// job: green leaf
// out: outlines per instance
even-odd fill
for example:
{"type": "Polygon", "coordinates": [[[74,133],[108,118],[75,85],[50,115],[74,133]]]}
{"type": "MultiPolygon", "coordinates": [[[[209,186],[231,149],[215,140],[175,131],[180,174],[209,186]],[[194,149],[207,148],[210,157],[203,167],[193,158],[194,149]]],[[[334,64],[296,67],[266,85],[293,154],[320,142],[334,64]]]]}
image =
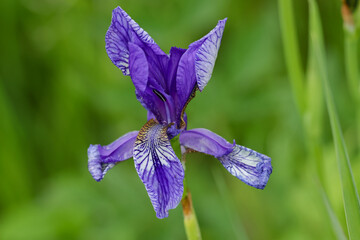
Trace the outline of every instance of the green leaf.
{"type": "Polygon", "coordinates": [[[318,70],[315,65],[315,61],[313,52],[310,45],[308,60],[307,72],[306,81],[306,110],[303,117],[303,124],[306,131],[306,139],[307,147],[309,151],[312,161],[315,165],[318,176],[320,181],[323,186],[324,184],[324,164],[322,144],[323,122],[323,113],[324,105],[322,85],[318,70]]]}
{"type": "Polygon", "coordinates": [[[299,52],[295,26],[294,21],[292,2],[291,0],[279,0],[278,2],[279,8],[280,22],[282,29],[282,35],[286,62],[289,74],[293,92],[295,96],[298,107],[301,113],[303,113],[305,109],[304,88],[304,73],[301,64],[300,56],[299,52]]]}
{"type": "Polygon", "coordinates": [[[320,190],[324,203],[325,206],[333,227],[334,232],[338,240],[346,240],[347,238],[344,233],[340,223],[337,217],[332,208],[328,198],[326,194],[322,188],[320,186],[320,190]]]}
{"type": "Polygon", "coordinates": [[[360,239],[360,209],[359,198],[354,179],[349,158],[343,137],[341,127],[338,119],[332,94],[328,81],[324,48],[323,39],[319,14],[316,2],[313,0],[309,0],[310,34],[310,42],[313,52],[315,60],[315,64],[319,72],[323,85],[326,103],[328,111],[337,158],[341,182],[347,226],[350,239],[360,239]]]}
{"type": "Polygon", "coordinates": [[[357,56],[358,52],[357,50],[358,42],[358,38],[353,34],[346,32],[345,37],[345,65],[347,77],[348,78],[349,90],[352,95],[353,99],[356,101],[360,101],[359,83],[358,60],[357,56]]]}

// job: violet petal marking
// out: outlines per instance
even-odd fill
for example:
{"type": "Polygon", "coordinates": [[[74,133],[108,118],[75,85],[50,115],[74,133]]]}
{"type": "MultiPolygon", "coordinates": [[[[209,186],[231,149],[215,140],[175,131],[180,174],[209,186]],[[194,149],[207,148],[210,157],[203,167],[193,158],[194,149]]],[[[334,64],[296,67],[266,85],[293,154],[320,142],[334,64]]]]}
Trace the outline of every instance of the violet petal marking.
{"type": "Polygon", "coordinates": [[[112,143],[106,146],[102,146],[98,144],[96,145],[91,145],[88,149],[88,169],[92,176],[96,181],[101,181],[108,170],[112,168],[117,162],[123,161],[132,157],[133,151],[133,147],[137,134],[138,136],[138,131],[134,131],[126,134],[116,140],[112,143]]]}
{"type": "MultiPolygon", "coordinates": [[[[214,66],[216,60],[222,37],[225,25],[227,19],[225,18],[224,20],[220,20],[217,25],[209,34],[204,37],[205,41],[202,44],[198,50],[195,55],[195,66],[196,78],[199,89],[201,91],[204,89],[211,77],[214,66]]],[[[200,41],[203,39],[199,40],[200,41]]]]}
{"type": "Polygon", "coordinates": [[[182,165],[173,150],[166,133],[167,131],[167,126],[161,125],[151,118],[143,127],[140,131],[135,142],[133,156],[136,169],[140,178],[144,184],[158,218],[164,218],[168,216],[168,210],[171,209],[176,208],[180,201],[183,193],[183,185],[184,171],[182,165]]]}
{"type": "Polygon", "coordinates": [[[128,42],[138,42],[146,44],[155,44],[154,40],[149,36],[147,32],[142,29],[126,12],[119,7],[118,7],[113,10],[111,24],[105,36],[106,48],[107,53],[112,62],[119,68],[120,68],[124,75],[130,75],[129,66],[129,57],[128,42]]]}
{"type": "Polygon", "coordinates": [[[248,148],[239,145],[231,144],[217,134],[205,129],[193,129],[188,131],[183,131],[180,136],[180,144],[188,148],[201,152],[215,156],[231,174],[241,180],[245,183],[256,188],[263,189],[267,184],[270,174],[272,173],[271,158],[267,156],[254,151],[248,148]]]}

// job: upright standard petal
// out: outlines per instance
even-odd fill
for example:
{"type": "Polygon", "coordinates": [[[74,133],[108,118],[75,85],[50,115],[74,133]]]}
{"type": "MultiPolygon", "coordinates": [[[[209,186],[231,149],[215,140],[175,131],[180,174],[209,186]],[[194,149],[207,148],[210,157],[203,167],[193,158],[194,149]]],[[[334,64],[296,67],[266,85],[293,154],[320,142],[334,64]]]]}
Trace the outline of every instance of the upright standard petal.
{"type": "Polygon", "coordinates": [[[129,54],[130,52],[129,63],[130,75],[134,85],[136,89],[139,93],[143,93],[146,89],[149,75],[149,68],[145,53],[144,52],[138,45],[131,43],[129,43],[129,54]]]}
{"type": "Polygon", "coordinates": [[[148,61],[151,66],[150,71],[151,75],[156,76],[156,80],[165,88],[164,77],[164,67],[167,65],[168,57],[160,48],[150,36],[147,32],[142,29],[126,12],[119,7],[116,7],[113,11],[111,24],[106,34],[105,39],[106,45],[105,47],[108,55],[111,60],[117,67],[121,69],[124,75],[130,75],[129,62],[129,58],[130,54],[129,49],[129,43],[135,44],[142,48],[146,55],[148,61]]]}
{"type": "Polygon", "coordinates": [[[106,146],[102,146],[98,144],[96,145],[91,145],[88,149],[88,169],[92,176],[96,181],[101,181],[108,170],[112,168],[117,162],[123,161],[132,157],[133,153],[133,148],[135,140],[138,134],[138,131],[134,131],[128,133],[114,141],[114,142],[106,146]]]}
{"type": "Polygon", "coordinates": [[[267,184],[270,174],[272,173],[271,158],[267,156],[254,151],[248,148],[235,144],[231,144],[217,134],[205,129],[194,129],[187,131],[183,131],[180,136],[180,144],[188,148],[211,155],[215,156],[230,173],[245,183],[259,189],[263,189],[267,184]]]}
{"type": "Polygon", "coordinates": [[[167,126],[161,125],[151,118],[143,127],[140,131],[135,142],[133,156],[136,169],[140,178],[144,184],[158,218],[164,218],[168,216],[168,210],[176,207],[181,200],[183,192],[183,185],[184,171],[182,165],[173,150],[167,135],[167,126]]]}
{"type": "Polygon", "coordinates": [[[172,95],[176,94],[176,78],[178,66],[180,60],[182,56],[186,51],[186,49],[176,48],[178,47],[172,47],[170,50],[170,56],[167,71],[167,89],[168,93],[172,95]]]}
{"type": "Polygon", "coordinates": [[[196,84],[199,88],[200,91],[202,91],[211,77],[212,72],[215,62],[220,45],[222,36],[227,18],[219,21],[215,28],[202,38],[194,43],[190,44],[188,49],[182,56],[179,63],[176,80],[176,88],[180,99],[183,105],[185,104],[196,84]]]}
{"type": "Polygon", "coordinates": [[[106,50],[110,59],[117,67],[121,69],[124,75],[130,75],[129,66],[129,56],[128,43],[140,41],[146,44],[153,44],[156,42],[123,10],[119,6],[113,10],[111,24],[106,34],[105,38],[106,46],[106,50]]]}
{"type": "Polygon", "coordinates": [[[226,18],[224,20],[220,20],[215,28],[207,35],[198,41],[192,44],[196,47],[197,43],[201,43],[201,44],[195,55],[195,65],[196,79],[200,92],[204,89],[211,77],[214,66],[220,46],[223,33],[225,26],[226,18]]]}

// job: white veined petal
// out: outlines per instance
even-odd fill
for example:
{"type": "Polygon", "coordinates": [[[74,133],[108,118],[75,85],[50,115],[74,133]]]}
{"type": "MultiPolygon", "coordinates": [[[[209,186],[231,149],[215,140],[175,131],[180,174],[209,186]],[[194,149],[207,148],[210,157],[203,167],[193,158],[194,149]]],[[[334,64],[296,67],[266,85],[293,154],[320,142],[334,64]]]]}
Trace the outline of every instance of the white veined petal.
{"type": "Polygon", "coordinates": [[[196,53],[195,58],[195,64],[196,78],[198,86],[201,92],[207,84],[211,77],[214,66],[220,46],[221,40],[223,33],[225,25],[226,19],[220,21],[214,29],[206,36],[201,40],[205,39],[204,41],[196,53]]]}
{"type": "Polygon", "coordinates": [[[180,162],[176,156],[172,148],[169,140],[167,136],[167,127],[160,124],[151,118],[143,127],[140,131],[135,142],[134,147],[133,155],[135,166],[140,178],[144,184],[158,218],[163,218],[168,216],[168,210],[176,207],[179,203],[181,199],[183,191],[183,185],[184,171],[180,162]]]}

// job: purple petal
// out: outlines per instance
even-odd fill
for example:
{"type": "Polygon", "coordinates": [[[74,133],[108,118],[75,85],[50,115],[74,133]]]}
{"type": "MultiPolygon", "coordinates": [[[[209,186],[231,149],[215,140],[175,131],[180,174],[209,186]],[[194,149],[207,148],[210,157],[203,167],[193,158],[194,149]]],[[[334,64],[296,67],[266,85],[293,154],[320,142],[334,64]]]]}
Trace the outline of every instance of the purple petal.
{"type": "Polygon", "coordinates": [[[151,119],[155,119],[155,115],[150,111],[148,111],[147,114],[147,121],[149,121],[151,119]]]}
{"type": "Polygon", "coordinates": [[[134,84],[136,90],[136,94],[137,98],[142,105],[156,117],[159,122],[171,122],[172,118],[175,119],[175,112],[174,105],[172,98],[164,92],[162,86],[156,81],[149,77],[149,65],[144,52],[138,45],[129,42],[129,49],[130,55],[129,66],[131,78],[134,84]]]}
{"type": "Polygon", "coordinates": [[[181,200],[183,192],[183,185],[184,171],[182,165],[176,156],[172,148],[166,133],[168,127],[157,123],[155,120],[149,120],[140,131],[135,142],[134,151],[134,160],[136,169],[140,178],[144,184],[158,218],[164,218],[168,216],[168,210],[176,207],[181,200]]]}
{"type": "Polygon", "coordinates": [[[170,50],[170,57],[168,65],[167,75],[168,83],[167,81],[168,88],[168,92],[171,94],[175,94],[176,92],[176,77],[178,66],[181,56],[185,53],[186,49],[176,48],[177,47],[172,47],[170,50]]]}
{"type": "Polygon", "coordinates": [[[134,131],[126,134],[116,140],[112,143],[106,146],[102,146],[98,144],[96,145],[91,145],[88,149],[88,169],[92,176],[96,181],[101,181],[108,170],[112,168],[117,162],[123,161],[132,157],[133,152],[133,148],[136,137],[138,135],[138,131],[134,131]]]}
{"type": "Polygon", "coordinates": [[[272,173],[271,158],[265,155],[256,152],[248,148],[238,145],[230,143],[218,135],[206,129],[193,129],[188,131],[183,131],[180,136],[180,144],[188,148],[211,155],[215,156],[231,174],[241,180],[245,183],[256,188],[263,189],[267,184],[270,174],[272,173]]]}
{"type": "Polygon", "coordinates": [[[143,93],[146,89],[149,75],[149,69],[148,64],[145,53],[144,52],[140,47],[135,44],[131,43],[129,43],[129,55],[130,53],[129,62],[129,66],[131,78],[135,87],[139,93],[143,93]]]}
{"type": "Polygon", "coordinates": [[[186,147],[190,148],[199,152],[205,153],[206,154],[211,155],[217,158],[227,154],[231,151],[234,145],[228,142],[223,138],[216,134],[206,129],[200,128],[196,129],[192,129],[187,131],[183,131],[180,136],[180,143],[186,147]]]}
{"type": "Polygon", "coordinates": [[[106,44],[106,50],[110,59],[117,67],[121,69],[124,75],[130,75],[129,66],[129,56],[128,43],[131,42],[149,44],[155,44],[155,41],[133,20],[131,18],[126,12],[119,7],[118,7],[113,10],[111,24],[106,34],[105,40],[106,44]]]}
{"type": "Polygon", "coordinates": [[[201,39],[188,47],[197,46],[200,42],[201,44],[195,55],[195,65],[196,79],[200,92],[204,89],[211,77],[213,69],[217,56],[218,51],[220,47],[222,37],[225,25],[227,19],[225,18],[224,20],[220,20],[215,28],[211,32],[201,39]]]}
{"type": "Polygon", "coordinates": [[[121,69],[124,75],[130,75],[129,60],[130,55],[129,46],[129,42],[138,45],[144,52],[149,65],[149,76],[155,80],[165,89],[166,85],[164,78],[165,72],[165,67],[169,59],[169,58],[160,48],[150,36],[123,10],[118,6],[113,12],[111,24],[105,36],[106,50],[110,59],[117,67],[121,69]]]}
{"type": "Polygon", "coordinates": [[[180,114],[188,101],[188,100],[196,85],[195,63],[195,48],[189,48],[182,56],[178,65],[177,73],[176,78],[176,91],[178,99],[178,104],[177,108],[178,116],[180,119],[180,114]]]}
{"type": "Polygon", "coordinates": [[[265,155],[259,153],[248,148],[238,145],[236,145],[230,153],[219,158],[218,159],[229,172],[245,183],[256,188],[264,189],[269,179],[270,174],[272,173],[271,158],[265,155]]]}
{"type": "Polygon", "coordinates": [[[172,97],[161,90],[161,87],[156,87],[151,84],[147,87],[145,91],[141,93],[138,91],[136,91],[136,96],[138,100],[147,110],[151,112],[151,116],[154,116],[158,122],[166,124],[175,121],[175,105],[172,99],[172,97]]]}

